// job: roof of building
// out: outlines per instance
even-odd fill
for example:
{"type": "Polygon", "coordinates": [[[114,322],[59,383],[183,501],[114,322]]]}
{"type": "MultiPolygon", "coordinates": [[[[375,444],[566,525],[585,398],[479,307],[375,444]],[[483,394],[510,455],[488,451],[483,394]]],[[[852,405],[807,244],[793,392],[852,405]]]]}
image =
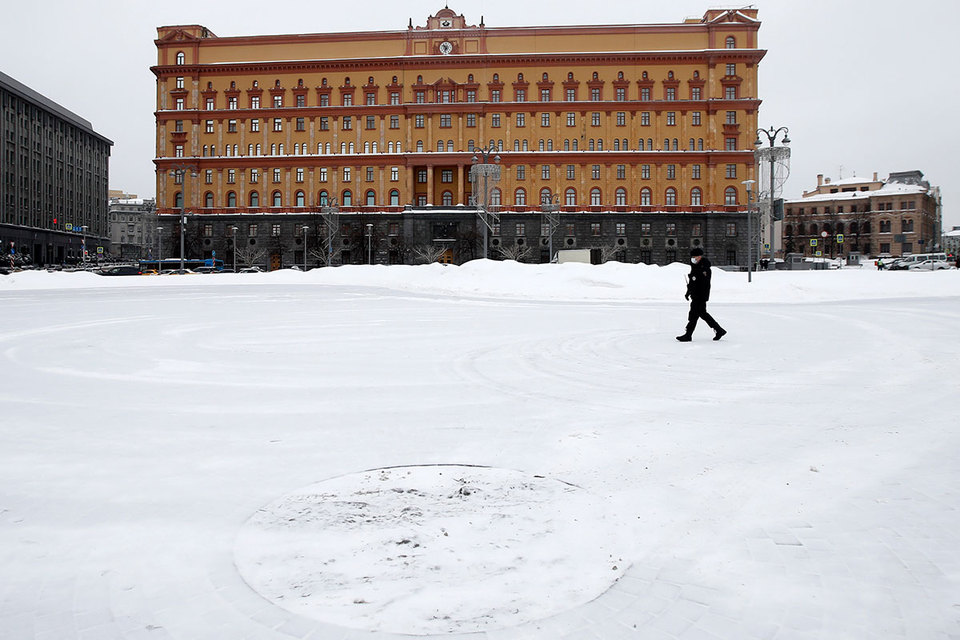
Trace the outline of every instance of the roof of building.
{"type": "MultiPolygon", "coordinates": [[[[928,189],[919,185],[890,182],[886,182],[881,188],[868,191],[850,191],[833,193],[819,194],[788,201],[791,204],[804,204],[809,203],[867,199],[874,197],[882,197],[898,195],[921,194],[927,193],[928,189]]],[[[839,184],[831,182],[831,186],[839,184]]],[[[862,180],[859,182],[873,182],[862,180]]]]}
{"type": "Polygon", "coordinates": [[[4,88],[39,107],[56,115],[91,134],[112,145],[112,141],[95,131],[91,123],[69,110],[0,71],[0,87],[4,88]]]}

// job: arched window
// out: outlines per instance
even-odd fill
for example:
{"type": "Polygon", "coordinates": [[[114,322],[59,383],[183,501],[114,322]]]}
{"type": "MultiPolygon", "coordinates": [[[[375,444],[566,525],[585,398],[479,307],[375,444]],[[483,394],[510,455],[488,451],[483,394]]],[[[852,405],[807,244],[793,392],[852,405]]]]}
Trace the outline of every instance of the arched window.
{"type": "Polygon", "coordinates": [[[563,150],[565,151],[569,151],[570,149],[570,142],[569,138],[564,140],[563,150]]]}
{"type": "Polygon", "coordinates": [[[400,192],[395,189],[390,191],[389,196],[391,206],[399,206],[400,192]]]}
{"type": "Polygon", "coordinates": [[[416,151],[421,154],[424,150],[424,144],[422,140],[418,140],[416,144],[416,151]]]}
{"type": "Polygon", "coordinates": [[[181,51],[176,53],[176,65],[180,66],[185,64],[185,56],[184,52],[181,51]]]}
{"type": "Polygon", "coordinates": [[[552,204],[552,193],[550,188],[543,188],[540,192],[540,204],[552,204]]]}
{"type": "Polygon", "coordinates": [[[590,202],[591,206],[601,206],[601,190],[595,186],[590,192],[590,202]]]}
{"type": "Polygon", "coordinates": [[[676,206],[677,202],[677,194],[676,190],[672,187],[666,189],[665,196],[665,204],[669,206],[676,206]]]}
{"type": "Polygon", "coordinates": [[[624,138],[623,140],[622,138],[622,150],[626,151],[629,150],[629,146],[628,139],[624,138]]]}
{"type": "Polygon", "coordinates": [[[618,206],[626,206],[627,193],[625,188],[620,187],[616,189],[615,196],[615,204],[618,206]]]}
{"type": "Polygon", "coordinates": [[[694,152],[695,148],[695,139],[691,138],[689,140],[689,150],[694,152]]]}
{"type": "Polygon", "coordinates": [[[568,188],[565,192],[565,206],[576,206],[577,202],[576,190],[573,188],[568,188]]]}
{"type": "Polygon", "coordinates": [[[249,207],[259,207],[259,195],[257,191],[252,191],[249,196],[249,207]]]}
{"type": "Polygon", "coordinates": [[[838,222],[836,225],[835,229],[835,233],[838,234],[843,234],[844,232],[844,225],[842,222],[838,222]]]}
{"type": "Polygon", "coordinates": [[[664,141],[663,150],[668,151],[670,148],[670,142],[669,138],[665,138],[664,141]]]}
{"type": "Polygon", "coordinates": [[[227,193],[227,208],[235,208],[237,205],[237,197],[235,192],[231,191],[227,193]]]}
{"type": "Polygon", "coordinates": [[[703,140],[702,138],[698,138],[697,145],[697,149],[698,151],[702,151],[704,149],[703,144],[703,140]]]}
{"type": "Polygon", "coordinates": [[[731,36],[728,36],[725,41],[725,46],[727,49],[731,49],[736,48],[736,41],[735,37],[731,36]]]}
{"type": "Polygon", "coordinates": [[[553,151],[553,141],[552,139],[548,139],[547,142],[547,151],[553,151]]]}
{"type": "Polygon", "coordinates": [[[793,236],[793,226],[789,224],[785,226],[785,228],[784,232],[786,236],[793,236]]]}
{"type": "Polygon", "coordinates": [[[818,226],[815,224],[811,224],[808,233],[808,235],[816,236],[818,233],[818,226]]]}
{"type": "Polygon", "coordinates": [[[328,206],[329,202],[329,198],[327,190],[321,190],[318,195],[318,200],[319,206],[328,206]]]}
{"type": "Polygon", "coordinates": [[[347,207],[352,206],[352,192],[349,190],[344,190],[341,195],[341,202],[343,206],[347,207]]]}
{"type": "Polygon", "coordinates": [[[368,142],[364,142],[363,153],[367,154],[368,153],[370,152],[370,143],[368,142]]]}
{"type": "Polygon", "coordinates": [[[691,191],[691,205],[696,206],[702,206],[702,190],[698,187],[694,187],[691,191]]]}
{"type": "Polygon", "coordinates": [[[515,205],[520,206],[526,206],[526,193],[525,189],[521,187],[516,189],[515,194],[515,205]]]}
{"type": "Polygon", "coordinates": [[[652,202],[652,193],[650,189],[645,187],[641,191],[641,206],[651,206],[652,202]]]}
{"type": "Polygon", "coordinates": [[[441,204],[444,206],[453,206],[453,196],[452,192],[448,191],[444,191],[441,195],[441,204]]]}
{"type": "Polygon", "coordinates": [[[578,138],[577,140],[576,138],[572,140],[572,150],[574,151],[578,151],[578,138]]]}
{"type": "Polygon", "coordinates": [[[444,150],[444,143],[442,140],[438,140],[437,143],[437,151],[439,152],[443,152],[444,150]]]}
{"type": "Polygon", "coordinates": [[[376,196],[374,190],[368,190],[365,195],[365,200],[366,206],[376,206],[376,196]]]}
{"type": "Polygon", "coordinates": [[[274,191],[272,194],[272,207],[282,207],[282,195],[280,191],[274,191]]]}
{"type": "Polygon", "coordinates": [[[595,140],[593,139],[589,139],[588,142],[588,150],[590,151],[594,151],[595,149],[595,140]]]}
{"type": "Polygon", "coordinates": [[[851,222],[850,225],[849,229],[849,233],[853,234],[857,234],[859,229],[859,226],[857,222],[851,222]]]}
{"type": "Polygon", "coordinates": [[[373,142],[372,145],[372,153],[376,154],[377,152],[378,154],[378,144],[377,142],[373,142]]]}
{"type": "Polygon", "coordinates": [[[174,196],[174,208],[183,208],[183,193],[178,191],[174,196]]]}
{"type": "Polygon", "coordinates": [[[545,141],[541,138],[538,143],[538,150],[540,151],[544,151],[545,149],[545,141]]]}
{"type": "Polygon", "coordinates": [[[389,153],[394,153],[394,144],[391,140],[391,142],[388,142],[387,151],[389,153]]]}
{"type": "Polygon", "coordinates": [[[212,192],[206,192],[204,196],[204,208],[212,208],[214,205],[214,197],[212,192]]]}
{"type": "Polygon", "coordinates": [[[490,198],[490,205],[500,206],[502,198],[501,192],[499,188],[495,188],[491,191],[490,198]]]}
{"type": "Polygon", "coordinates": [[[738,204],[738,197],[737,188],[730,186],[725,189],[725,205],[729,206],[738,204]]]}
{"type": "Polygon", "coordinates": [[[305,193],[302,191],[297,191],[295,195],[295,206],[300,207],[305,207],[305,193]]]}
{"type": "Polygon", "coordinates": [[[619,139],[614,139],[614,145],[613,149],[614,151],[618,151],[620,150],[620,146],[619,139]]]}
{"type": "Polygon", "coordinates": [[[796,229],[796,234],[801,236],[804,235],[804,224],[802,223],[798,223],[796,229]]]}
{"type": "Polygon", "coordinates": [[[355,153],[355,146],[353,142],[350,142],[348,146],[350,155],[355,153]]]}
{"type": "Polygon", "coordinates": [[[672,142],[672,150],[677,151],[678,149],[678,139],[676,138],[674,138],[672,142]]]}
{"type": "Polygon", "coordinates": [[[638,150],[642,151],[646,150],[645,149],[644,139],[640,138],[638,142],[638,150]]]}
{"type": "Polygon", "coordinates": [[[865,221],[862,225],[860,232],[864,234],[870,234],[870,230],[871,226],[869,221],[865,221]]]}
{"type": "Polygon", "coordinates": [[[516,151],[520,151],[520,143],[519,139],[514,139],[514,146],[513,150],[516,151]]]}

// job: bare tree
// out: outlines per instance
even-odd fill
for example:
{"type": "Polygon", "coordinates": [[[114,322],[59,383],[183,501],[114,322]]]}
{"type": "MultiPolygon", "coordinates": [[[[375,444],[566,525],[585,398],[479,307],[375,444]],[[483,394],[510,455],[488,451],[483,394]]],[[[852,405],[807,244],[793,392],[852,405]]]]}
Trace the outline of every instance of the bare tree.
{"type": "Polygon", "coordinates": [[[600,251],[600,258],[601,264],[615,258],[622,248],[615,245],[610,245],[608,246],[600,246],[590,247],[591,250],[596,249],[600,251]]]}
{"type": "Polygon", "coordinates": [[[530,253],[530,246],[525,244],[523,245],[503,246],[499,247],[499,251],[504,258],[508,260],[513,260],[519,262],[523,262],[525,257],[530,253]]]}
{"type": "Polygon", "coordinates": [[[242,263],[248,266],[254,266],[263,259],[266,254],[266,250],[252,246],[241,248],[238,247],[236,253],[238,262],[242,263]]]}
{"type": "Polygon", "coordinates": [[[342,251],[342,246],[340,247],[334,246],[332,253],[327,246],[326,240],[324,239],[321,247],[310,251],[309,255],[314,258],[323,266],[330,266],[339,262],[342,251]]]}
{"type": "Polygon", "coordinates": [[[436,262],[447,250],[447,246],[440,244],[431,244],[427,245],[420,245],[412,249],[412,253],[424,264],[428,264],[436,262]]]}

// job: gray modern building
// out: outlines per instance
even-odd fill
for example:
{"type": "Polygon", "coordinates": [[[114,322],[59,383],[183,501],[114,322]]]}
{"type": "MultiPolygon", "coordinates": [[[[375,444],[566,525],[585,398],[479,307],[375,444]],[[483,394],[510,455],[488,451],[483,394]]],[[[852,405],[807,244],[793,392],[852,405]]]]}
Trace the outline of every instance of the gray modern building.
{"type": "Polygon", "coordinates": [[[18,262],[30,262],[40,265],[70,263],[81,259],[84,242],[91,257],[99,246],[109,251],[107,211],[109,158],[112,141],[94,131],[91,123],[5,74],[0,73],[0,137],[2,148],[0,167],[0,232],[5,264],[13,250],[18,262]]]}

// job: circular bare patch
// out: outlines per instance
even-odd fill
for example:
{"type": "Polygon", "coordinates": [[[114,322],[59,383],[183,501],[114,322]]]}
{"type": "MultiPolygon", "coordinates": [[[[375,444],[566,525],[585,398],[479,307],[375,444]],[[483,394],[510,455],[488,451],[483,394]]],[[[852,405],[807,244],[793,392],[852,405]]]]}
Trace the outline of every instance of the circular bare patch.
{"type": "Polygon", "coordinates": [[[255,513],[240,530],[235,549],[236,565],[249,585],[269,600],[294,613],[346,627],[417,635],[480,631],[512,626],[552,615],[597,598],[623,574],[629,540],[602,500],[571,484],[512,470],[454,465],[386,468],[339,477],[288,494],[255,513]]]}

